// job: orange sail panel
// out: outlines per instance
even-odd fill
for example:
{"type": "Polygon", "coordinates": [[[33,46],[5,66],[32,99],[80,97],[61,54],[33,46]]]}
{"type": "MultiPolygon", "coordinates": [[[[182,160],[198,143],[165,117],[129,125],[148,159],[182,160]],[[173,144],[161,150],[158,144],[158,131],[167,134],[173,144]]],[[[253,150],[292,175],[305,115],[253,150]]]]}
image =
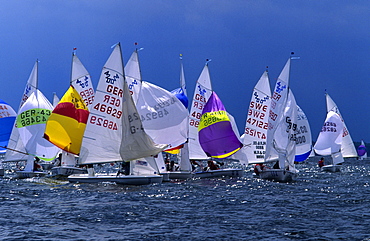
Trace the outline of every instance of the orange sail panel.
{"type": "Polygon", "coordinates": [[[78,92],[73,88],[75,87],[71,86],[64,95],[58,104],[54,109],[47,122],[44,137],[46,139],[63,150],[75,154],[79,154],[81,146],[83,136],[88,118],[89,112],[87,107],[78,92]]]}

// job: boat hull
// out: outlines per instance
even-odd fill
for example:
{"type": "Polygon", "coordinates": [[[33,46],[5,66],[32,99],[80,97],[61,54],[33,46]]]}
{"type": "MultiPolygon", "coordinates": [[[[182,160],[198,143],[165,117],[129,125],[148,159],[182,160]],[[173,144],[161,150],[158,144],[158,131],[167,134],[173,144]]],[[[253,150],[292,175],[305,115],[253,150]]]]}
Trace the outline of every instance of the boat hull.
{"type": "Polygon", "coordinates": [[[225,169],[211,170],[199,172],[195,172],[194,175],[197,178],[205,178],[224,177],[242,177],[244,174],[244,170],[242,169],[235,169],[229,168],[231,169],[225,169]]]}
{"type": "Polygon", "coordinates": [[[51,163],[40,163],[41,166],[43,170],[50,170],[55,166],[51,163]]]}
{"type": "Polygon", "coordinates": [[[77,174],[87,174],[87,170],[83,168],[73,167],[65,167],[59,166],[61,167],[53,167],[51,170],[51,175],[53,176],[57,176],[66,177],[70,175],[77,174]]]}
{"type": "Polygon", "coordinates": [[[190,179],[192,178],[194,174],[192,172],[188,171],[172,171],[174,172],[169,172],[169,177],[170,179],[174,179],[183,180],[190,179]]]}
{"type": "Polygon", "coordinates": [[[161,181],[166,182],[170,182],[170,177],[169,173],[165,172],[159,174],[162,176],[163,180],[161,181]]]}
{"type": "Polygon", "coordinates": [[[322,171],[331,172],[340,172],[341,166],[339,165],[324,165],[326,166],[322,166],[321,169],[322,171]]]}
{"type": "Polygon", "coordinates": [[[263,170],[263,171],[259,173],[259,178],[273,181],[282,182],[289,182],[294,180],[297,174],[297,173],[289,171],[282,169],[266,169],[268,170],[263,170]]]}
{"type": "Polygon", "coordinates": [[[118,184],[129,185],[145,185],[155,183],[162,183],[163,179],[164,178],[160,175],[130,175],[124,176],[126,175],[107,174],[97,174],[94,176],[90,176],[87,174],[76,174],[68,176],[68,181],[72,183],[93,183],[110,182],[114,182],[118,184]]]}
{"type": "Polygon", "coordinates": [[[46,175],[48,174],[46,172],[42,172],[36,171],[35,172],[29,171],[16,171],[16,177],[20,179],[30,178],[37,177],[42,177],[46,175]]]}

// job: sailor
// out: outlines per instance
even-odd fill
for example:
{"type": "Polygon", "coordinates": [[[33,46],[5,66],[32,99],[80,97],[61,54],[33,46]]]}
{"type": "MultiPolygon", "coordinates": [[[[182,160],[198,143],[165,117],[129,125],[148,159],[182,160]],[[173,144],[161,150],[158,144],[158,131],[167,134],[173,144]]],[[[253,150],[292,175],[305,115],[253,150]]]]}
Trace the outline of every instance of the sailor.
{"type": "Polygon", "coordinates": [[[216,165],[214,161],[210,160],[208,162],[208,166],[210,170],[216,170],[220,169],[218,165],[217,164],[216,165]]]}
{"type": "Polygon", "coordinates": [[[324,166],[325,164],[324,163],[324,159],[322,156],[321,158],[318,162],[318,165],[320,168],[324,166]]]}
{"type": "Polygon", "coordinates": [[[34,162],[34,167],[33,171],[42,171],[42,169],[41,165],[38,164],[40,163],[38,163],[40,159],[37,157],[35,157],[34,162]]]}
{"type": "Polygon", "coordinates": [[[261,163],[257,163],[259,164],[256,164],[254,168],[254,172],[258,175],[264,170],[265,167],[266,166],[261,163]]]}

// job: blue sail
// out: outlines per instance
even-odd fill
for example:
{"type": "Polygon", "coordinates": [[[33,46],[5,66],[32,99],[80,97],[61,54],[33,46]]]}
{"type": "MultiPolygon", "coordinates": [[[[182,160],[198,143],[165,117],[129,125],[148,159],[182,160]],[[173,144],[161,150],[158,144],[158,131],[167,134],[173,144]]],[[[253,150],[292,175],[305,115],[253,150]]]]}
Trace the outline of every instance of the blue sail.
{"type": "Polygon", "coordinates": [[[185,107],[186,108],[188,108],[188,99],[182,88],[178,88],[170,92],[173,94],[180,100],[185,107]]]}
{"type": "Polygon", "coordinates": [[[0,99],[0,153],[4,153],[6,152],[6,148],[8,144],[13,126],[16,118],[16,113],[12,107],[7,103],[4,101],[0,99]]]}

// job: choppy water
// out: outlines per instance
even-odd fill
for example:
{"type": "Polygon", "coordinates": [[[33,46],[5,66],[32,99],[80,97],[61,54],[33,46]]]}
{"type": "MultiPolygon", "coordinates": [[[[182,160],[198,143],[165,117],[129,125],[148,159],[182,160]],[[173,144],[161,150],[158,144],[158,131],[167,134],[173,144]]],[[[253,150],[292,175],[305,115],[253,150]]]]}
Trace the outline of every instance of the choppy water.
{"type": "Polygon", "coordinates": [[[154,185],[129,187],[112,184],[76,184],[48,179],[37,179],[17,180],[6,177],[0,180],[0,239],[5,240],[339,240],[370,240],[370,161],[351,160],[345,163],[341,173],[323,173],[318,170],[316,160],[297,166],[301,173],[294,183],[277,183],[253,178],[251,172],[247,171],[244,178],[191,180],[186,182],[176,182],[154,185]]]}

